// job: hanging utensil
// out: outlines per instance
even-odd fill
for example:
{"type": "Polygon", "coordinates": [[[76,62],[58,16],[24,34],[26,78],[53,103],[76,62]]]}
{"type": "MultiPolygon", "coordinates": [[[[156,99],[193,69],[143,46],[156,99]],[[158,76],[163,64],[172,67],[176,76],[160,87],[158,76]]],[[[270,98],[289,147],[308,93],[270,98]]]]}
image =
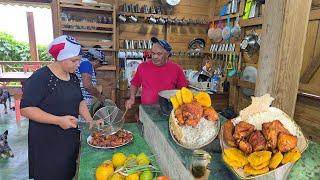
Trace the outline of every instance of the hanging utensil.
{"type": "Polygon", "coordinates": [[[230,15],[228,15],[227,20],[227,25],[223,28],[222,33],[222,38],[227,41],[230,39],[231,35],[231,30],[230,19],[230,15]]]}
{"type": "Polygon", "coordinates": [[[231,36],[237,38],[239,38],[241,34],[241,28],[239,24],[239,14],[238,14],[236,19],[235,22],[234,26],[231,30],[231,36]]]}

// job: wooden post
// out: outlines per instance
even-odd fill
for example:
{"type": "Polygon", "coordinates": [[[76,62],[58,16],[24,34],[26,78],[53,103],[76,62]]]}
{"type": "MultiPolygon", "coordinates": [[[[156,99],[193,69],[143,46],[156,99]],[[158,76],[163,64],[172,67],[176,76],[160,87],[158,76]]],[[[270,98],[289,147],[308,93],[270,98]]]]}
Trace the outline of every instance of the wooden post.
{"type": "Polygon", "coordinates": [[[31,57],[31,61],[39,61],[37,49],[36,42],[36,38],[34,24],[33,12],[28,12],[26,13],[27,15],[28,33],[29,39],[29,44],[31,57]]]}
{"type": "Polygon", "coordinates": [[[52,18],[53,30],[53,37],[56,38],[60,36],[61,35],[62,35],[61,27],[60,23],[60,19],[59,0],[52,0],[51,5],[52,18]]]}
{"type": "Polygon", "coordinates": [[[266,0],[264,19],[263,21],[262,44],[260,51],[260,56],[258,66],[258,75],[255,90],[255,95],[260,96],[266,93],[270,93],[275,99],[273,106],[280,108],[290,116],[293,117],[294,113],[298,89],[300,74],[303,58],[303,52],[305,43],[310,10],[312,0],[266,0]]]}

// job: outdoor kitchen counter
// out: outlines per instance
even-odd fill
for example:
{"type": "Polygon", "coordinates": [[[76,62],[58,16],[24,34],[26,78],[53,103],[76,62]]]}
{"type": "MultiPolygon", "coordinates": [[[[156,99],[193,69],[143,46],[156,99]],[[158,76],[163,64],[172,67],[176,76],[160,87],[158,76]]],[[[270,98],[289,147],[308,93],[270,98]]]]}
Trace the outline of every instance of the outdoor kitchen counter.
{"type": "MultiPolygon", "coordinates": [[[[158,159],[157,160],[163,173],[176,180],[184,180],[193,179],[188,169],[189,169],[192,156],[192,151],[184,148],[175,143],[170,134],[169,129],[167,116],[162,115],[159,105],[141,105],[139,109],[139,115],[144,128],[144,137],[151,149],[158,159]]],[[[320,179],[320,145],[313,142],[309,141],[308,149],[304,152],[301,159],[294,165],[289,174],[288,179],[320,179]]],[[[210,166],[211,171],[208,179],[236,179],[236,178],[223,163],[218,136],[212,143],[203,148],[209,152],[213,157],[210,166]]],[[[226,119],[220,116],[221,126],[226,119]]]]}
{"type": "Polygon", "coordinates": [[[111,160],[113,154],[117,152],[122,152],[127,155],[130,154],[138,154],[142,152],[151,157],[152,153],[147,144],[141,135],[141,132],[138,127],[136,123],[128,123],[124,124],[123,128],[133,133],[134,138],[132,142],[124,146],[114,149],[99,149],[91,147],[87,143],[87,138],[90,134],[87,126],[81,128],[81,145],[79,155],[79,161],[77,175],[77,179],[82,180],[86,180],[95,179],[95,173],[97,166],[106,160],[111,160]]]}

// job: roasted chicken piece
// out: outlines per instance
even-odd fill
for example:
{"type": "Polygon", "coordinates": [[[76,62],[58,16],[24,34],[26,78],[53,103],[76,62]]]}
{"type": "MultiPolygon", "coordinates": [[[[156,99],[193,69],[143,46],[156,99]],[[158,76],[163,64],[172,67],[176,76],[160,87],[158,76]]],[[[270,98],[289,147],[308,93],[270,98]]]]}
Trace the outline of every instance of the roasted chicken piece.
{"type": "Polygon", "coordinates": [[[193,127],[196,127],[200,120],[203,115],[203,109],[201,105],[197,102],[193,101],[193,102],[181,105],[181,107],[176,110],[175,113],[176,117],[178,120],[179,125],[189,125],[193,127]]]}
{"type": "Polygon", "coordinates": [[[280,132],[286,133],[290,133],[289,132],[286,128],[284,128],[282,123],[278,120],[274,120],[274,121],[262,124],[262,132],[264,136],[266,139],[267,143],[267,147],[269,147],[274,151],[277,145],[277,141],[278,135],[280,132]]]}
{"type": "Polygon", "coordinates": [[[184,125],[185,123],[185,121],[182,114],[181,108],[178,108],[175,112],[175,117],[177,118],[179,126],[180,125],[184,125]]]}
{"type": "Polygon", "coordinates": [[[233,136],[238,142],[243,139],[244,139],[248,136],[254,131],[255,127],[252,125],[246,122],[242,121],[240,121],[235,127],[234,135],[233,136]]]}
{"type": "Polygon", "coordinates": [[[257,130],[253,132],[249,137],[248,142],[251,144],[253,152],[264,150],[268,149],[267,148],[266,143],[266,141],[263,135],[260,130],[257,130]]]}
{"type": "Polygon", "coordinates": [[[278,138],[278,143],[277,141],[278,148],[280,152],[287,152],[296,147],[297,145],[297,137],[292,135],[288,133],[280,132],[278,138]]]}
{"type": "Polygon", "coordinates": [[[203,114],[204,118],[211,121],[217,121],[218,119],[218,113],[211,107],[204,107],[203,110],[204,108],[203,114]]]}
{"type": "Polygon", "coordinates": [[[235,127],[232,122],[233,121],[229,120],[224,124],[223,129],[223,135],[224,139],[229,146],[236,147],[236,143],[234,138],[233,135],[235,127]]]}
{"type": "Polygon", "coordinates": [[[239,143],[239,149],[244,152],[244,153],[249,154],[252,152],[252,145],[248,142],[245,140],[240,140],[239,143]]]}

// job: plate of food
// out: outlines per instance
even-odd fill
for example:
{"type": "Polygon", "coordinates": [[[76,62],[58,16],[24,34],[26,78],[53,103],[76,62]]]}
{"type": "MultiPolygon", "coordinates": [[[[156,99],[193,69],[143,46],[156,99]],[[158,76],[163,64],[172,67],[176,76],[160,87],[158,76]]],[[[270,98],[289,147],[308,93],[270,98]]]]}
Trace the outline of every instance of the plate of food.
{"type": "Polygon", "coordinates": [[[208,93],[204,92],[200,92],[193,94],[188,88],[183,88],[170,98],[170,100],[173,106],[173,109],[170,115],[169,122],[169,127],[170,133],[174,141],[179,145],[185,148],[190,149],[198,149],[210,143],[215,139],[218,134],[220,127],[219,118],[218,114],[211,105],[211,99],[208,93]]]}
{"type": "Polygon", "coordinates": [[[87,139],[87,143],[91,146],[95,148],[104,149],[111,149],[123,146],[133,141],[133,134],[129,131],[124,129],[120,129],[117,133],[107,136],[105,134],[98,132],[93,132],[87,139]]]}
{"type": "Polygon", "coordinates": [[[252,97],[252,104],[240,112],[240,115],[236,118],[226,121],[222,126],[219,136],[221,147],[223,152],[222,156],[225,163],[228,167],[238,178],[243,179],[261,178],[272,179],[278,178],[285,179],[289,173],[294,163],[301,157],[302,153],[306,150],[308,143],[300,128],[288,115],[278,108],[270,107],[273,98],[268,94],[260,97],[252,97]]]}

